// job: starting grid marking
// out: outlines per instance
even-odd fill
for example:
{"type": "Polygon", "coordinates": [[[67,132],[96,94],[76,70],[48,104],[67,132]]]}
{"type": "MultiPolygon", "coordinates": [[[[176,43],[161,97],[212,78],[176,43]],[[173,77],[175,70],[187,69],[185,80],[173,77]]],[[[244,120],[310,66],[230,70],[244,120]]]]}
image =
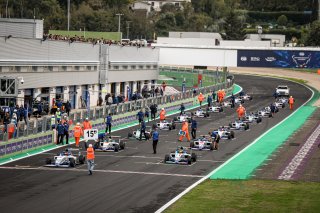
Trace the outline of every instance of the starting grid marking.
{"type": "Polygon", "coordinates": [[[296,171],[308,154],[315,143],[320,134],[320,125],[318,125],[317,129],[313,132],[307,140],[307,141],[295,156],[281,174],[278,178],[279,179],[286,180],[290,180],[296,171]]]}
{"type": "MultiPolygon", "coordinates": [[[[113,170],[94,170],[94,173],[109,173],[128,174],[146,175],[161,176],[179,177],[198,178],[202,178],[205,176],[197,175],[182,174],[168,173],[148,172],[131,171],[113,170]]],[[[58,168],[38,167],[21,166],[15,167],[7,167],[1,166],[0,169],[13,170],[26,170],[49,171],[61,171],[82,172],[86,173],[89,171],[86,169],[66,168],[58,168]]]]}

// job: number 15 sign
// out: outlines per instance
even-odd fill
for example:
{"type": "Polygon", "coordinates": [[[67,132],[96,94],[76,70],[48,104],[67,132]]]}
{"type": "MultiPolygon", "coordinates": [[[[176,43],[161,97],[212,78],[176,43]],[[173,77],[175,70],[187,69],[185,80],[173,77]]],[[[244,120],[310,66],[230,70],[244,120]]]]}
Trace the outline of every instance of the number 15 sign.
{"type": "Polygon", "coordinates": [[[98,129],[86,129],[88,130],[84,130],[84,139],[87,140],[98,140],[98,129]]]}

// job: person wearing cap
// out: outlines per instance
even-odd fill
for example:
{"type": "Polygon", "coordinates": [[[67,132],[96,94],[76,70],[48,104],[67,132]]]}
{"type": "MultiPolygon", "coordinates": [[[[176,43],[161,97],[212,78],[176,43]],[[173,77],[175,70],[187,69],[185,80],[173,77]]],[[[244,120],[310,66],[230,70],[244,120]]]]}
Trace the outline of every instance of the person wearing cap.
{"type": "Polygon", "coordinates": [[[87,162],[88,170],[88,174],[91,175],[93,174],[94,164],[95,155],[94,154],[94,150],[92,144],[89,144],[89,147],[87,149],[87,162]]]}
{"type": "Polygon", "coordinates": [[[204,95],[200,92],[200,94],[198,96],[198,100],[200,104],[200,108],[202,105],[202,103],[204,99],[204,95]]]}
{"type": "Polygon", "coordinates": [[[92,126],[88,118],[87,117],[83,123],[83,130],[92,129],[92,126]]]}
{"type": "Polygon", "coordinates": [[[186,137],[189,143],[190,141],[190,137],[188,129],[188,122],[187,120],[183,120],[183,122],[182,126],[181,131],[185,132],[185,135],[180,135],[179,140],[181,143],[183,139],[186,135],[186,137]]]}
{"type": "Polygon", "coordinates": [[[59,122],[61,119],[61,113],[60,108],[57,108],[56,115],[57,122],[59,122]]]}
{"type": "Polygon", "coordinates": [[[74,135],[75,139],[76,147],[79,147],[80,138],[83,134],[83,131],[80,125],[80,123],[77,123],[73,130],[74,131],[74,135]]]}
{"type": "Polygon", "coordinates": [[[193,118],[195,117],[192,117],[191,122],[191,134],[193,139],[196,139],[197,123],[197,121],[193,118]]]}
{"type": "Polygon", "coordinates": [[[288,101],[290,110],[293,110],[293,105],[295,101],[293,97],[291,95],[288,101]]]}
{"type": "Polygon", "coordinates": [[[244,117],[246,111],[244,107],[243,108],[242,104],[240,104],[237,110],[238,116],[238,118],[239,120],[244,117]]]}
{"type": "Polygon", "coordinates": [[[160,122],[164,121],[166,118],[166,113],[164,108],[162,108],[160,112],[160,122]]]}

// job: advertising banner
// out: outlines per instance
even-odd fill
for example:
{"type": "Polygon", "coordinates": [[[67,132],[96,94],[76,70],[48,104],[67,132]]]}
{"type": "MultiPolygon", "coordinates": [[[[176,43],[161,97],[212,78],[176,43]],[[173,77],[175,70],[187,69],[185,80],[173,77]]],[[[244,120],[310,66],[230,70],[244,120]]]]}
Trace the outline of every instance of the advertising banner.
{"type": "Polygon", "coordinates": [[[281,50],[238,50],[237,63],[237,67],[265,67],[286,68],[320,68],[320,51],[313,51],[281,50]]]}

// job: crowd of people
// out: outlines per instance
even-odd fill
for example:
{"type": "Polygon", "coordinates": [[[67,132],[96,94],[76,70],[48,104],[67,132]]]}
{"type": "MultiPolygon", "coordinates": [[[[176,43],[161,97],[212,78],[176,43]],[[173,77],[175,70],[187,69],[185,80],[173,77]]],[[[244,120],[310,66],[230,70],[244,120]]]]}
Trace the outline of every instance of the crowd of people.
{"type": "Polygon", "coordinates": [[[65,41],[70,43],[77,42],[86,43],[90,43],[94,45],[99,44],[115,45],[122,46],[131,46],[142,47],[147,46],[145,43],[136,41],[119,41],[101,38],[88,38],[83,36],[73,35],[75,36],[70,36],[53,34],[49,34],[45,33],[43,36],[43,41],[48,40],[65,41]]]}

